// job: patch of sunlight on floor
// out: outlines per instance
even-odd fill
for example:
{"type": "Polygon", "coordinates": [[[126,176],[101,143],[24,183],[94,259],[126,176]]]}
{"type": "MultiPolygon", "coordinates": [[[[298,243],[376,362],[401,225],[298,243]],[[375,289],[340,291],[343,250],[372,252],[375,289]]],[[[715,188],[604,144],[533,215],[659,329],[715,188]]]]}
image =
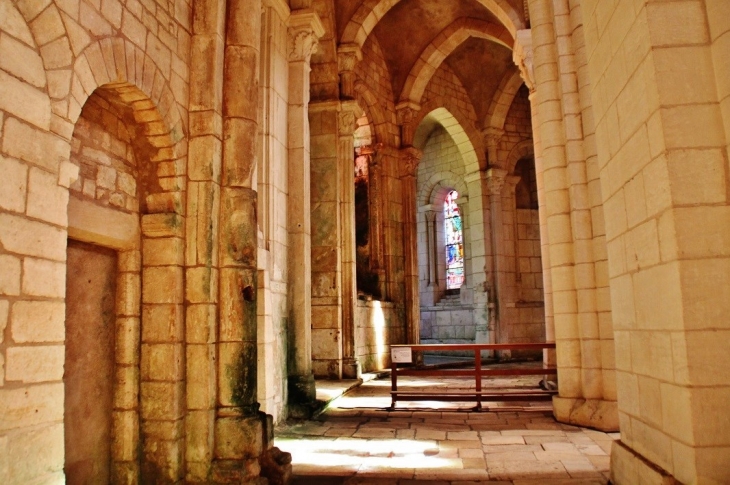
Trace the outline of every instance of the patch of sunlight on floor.
{"type": "Polygon", "coordinates": [[[378,467],[416,469],[463,468],[461,460],[453,458],[441,458],[432,455],[438,452],[438,446],[433,442],[409,440],[379,439],[370,439],[366,440],[345,438],[327,439],[309,439],[303,438],[293,439],[279,438],[276,445],[290,452],[292,456],[292,464],[330,466],[357,465],[363,465],[367,467],[378,467]]]}

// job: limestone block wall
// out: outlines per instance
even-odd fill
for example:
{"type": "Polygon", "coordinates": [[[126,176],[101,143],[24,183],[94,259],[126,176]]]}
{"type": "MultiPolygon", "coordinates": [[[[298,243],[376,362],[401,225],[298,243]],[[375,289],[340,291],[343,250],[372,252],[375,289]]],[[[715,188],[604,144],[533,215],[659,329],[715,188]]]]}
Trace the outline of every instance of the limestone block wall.
{"type": "Polygon", "coordinates": [[[724,174],[727,157],[727,57],[718,55],[728,44],[728,6],[726,2],[631,2],[619,4],[597,0],[570,2],[584,20],[587,66],[592,88],[591,92],[608,250],[608,269],[615,336],[616,381],[621,437],[612,452],[612,480],[618,484],[657,480],[668,475],[683,483],[720,483],[730,481],[728,427],[708,417],[728,407],[728,384],[721,378],[726,362],[724,347],[728,301],[726,224],[728,212],[727,180],[724,174]]]}
{"type": "Polygon", "coordinates": [[[470,231],[467,225],[468,219],[463,213],[464,228],[463,232],[465,251],[465,273],[467,277],[458,297],[444,299],[446,291],[445,276],[446,272],[444,248],[445,243],[444,234],[443,202],[446,195],[452,190],[459,191],[460,200],[466,201],[470,198],[467,188],[463,181],[465,170],[464,162],[458,149],[450,135],[441,125],[437,125],[423,148],[423,155],[418,168],[417,185],[424,194],[428,193],[428,200],[418,200],[419,210],[417,222],[418,237],[419,287],[421,298],[421,338],[430,341],[439,341],[451,343],[474,341],[476,333],[473,311],[473,288],[470,276],[472,267],[470,231]]]}
{"type": "Polygon", "coordinates": [[[540,248],[539,219],[538,210],[524,209],[516,209],[517,237],[517,266],[519,289],[518,301],[525,302],[543,302],[542,266],[540,248]]]}
{"type": "Polygon", "coordinates": [[[259,135],[261,139],[258,175],[258,213],[259,239],[258,262],[259,269],[258,282],[259,299],[257,303],[258,325],[258,398],[263,411],[272,416],[277,423],[284,415],[287,398],[285,383],[286,379],[287,359],[286,346],[288,313],[287,304],[287,284],[289,276],[287,269],[288,245],[287,218],[287,178],[280,175],[288,171],[288,135],[287,112],[289,84],[288,69],[288,39],[285,12],[269,7],[263,13],[260,93],[261,121],[259,135]]]}
{"type": "Polygon", "coordinates": [[[85,104],[84,116],[80,118],[76,125],[71,150],[71,161],[79,167],[79,177],[70,187],[72,195],[80,199],[92,201],[97,204],[131,212],[139,212],[139,198],[137,190],[138,167],[132,144],[132,135],[123,118],[124,114],[119,107],[102,98],[100,94],[93,94],[85,104]]]}
{"type": "Polygon", "coordinates": [[[356,332],[356,355],[362,367],[362,372],[370,372],[384,369],[390,365],[390,358],[389,345],[407,341],[402,323],[403,317],[397,305],[389,302],[383,302],[375,300],[358,300],[355,312],[356,332]]]}
{"type": "MultiPolygon", "coordinates": [[[[146,158],[156,186],[145,194],[148,211],[173,212],[181,210],[181,159],[186,151],[179,143],[186,130],[190,8],[185,2],[168,4],[108,1],[102,5],[83,2],[16,2],[0,1],[0,149],[0,164],[7,177],[0,188],[0,354],[0,480],[4,483],[63,482],[64,448],[63,436],[66,244],[70,215],[78,216],[78,205],[69,206],[69,190],[101,209],[113,208],[115,212],[135,213],[140,203],[140,186],[129,144],[132,135],[119,125],[119,114],[92,100],[97,116],[88,116],[79,126],[79,136],[73,144],[72,137],[83,106],[98,87],[113,83],[132,110],[147,143],[146,158]],[[69,160],[72,156],[84,162],[78,166],[69,160]],[[136,86],[133,93],[122,88],[136,86]]],[[[119,335],[116,359],[114,430],[112,473],[119,477],[132,470],[122,463],[134,461],[138,443],[138,402],[126,412],[127,389],[139,389],[132,373],[120,370],[127,364],[140,375],[140,349],[127,353],[139,338],[140,296],[140,266],[132,279],[123,276],[128,258],[120,258],[120,280],[126,296],[117,300],[125,317],[117,320],[119,335]]],[[[100,243],[113,246],[136,231],[102,216],[107,232],[99,237],[100,243]]],[[[161,358],[160,366],[178,370],[182,361],[158,347],[150,346],[146,357],[161,358]]],[[[164,436],[171,452],[184,453],[179,437],[164,436]]],[[[181,277],[164,285],[181,302],[181,277]]],[[[182,471],[164,458],[157,463],[176,477],[182,471]]],[[[89,228],[75,226],[76,234],[90,235],[89,228]]],[[[146,378],[166,380],[154,372],[146,378]]],[[[170,411],[181,411],[179,400],[170,411]]],[[[170,420],[180,426],[179,414],[170,420]]]]}

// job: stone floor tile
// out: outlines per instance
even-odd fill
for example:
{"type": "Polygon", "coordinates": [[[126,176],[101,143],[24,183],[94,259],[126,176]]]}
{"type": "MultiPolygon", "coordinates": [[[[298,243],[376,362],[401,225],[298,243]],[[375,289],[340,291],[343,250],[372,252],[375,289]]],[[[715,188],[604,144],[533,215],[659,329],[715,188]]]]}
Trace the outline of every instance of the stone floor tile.
{"type": "Polygon", "coordinates": [[[485,457],[487,461],[488,466],[492,466],[494,464],[510,461],[518,461],[523,463],[532,462],[536,462],[537,460],[533,452],[520,451],[520,452],[514,451],[516,452],[503,452],[485,453],[485,457]]]}
{"type": "Polygon", "coordinates": [[[507,436],[565,436],[565,432],[561,430],[530,430],[514,429],[512,430],[506,430],[502,431],[502,435],[507,436]]]}
{"type": "Polygon", "coordinates": [[[507,452],[511,453],[518,452],[526,452],[531,453],[538,452],[542,452],[543,448],[539,445],[512,444],[504,445],[491,445],[482,445],[482,450],[486,453],[494,453],[507,452]]]}
{"type": "Polygon", "coordinates": [[[525,444],[535,444],[558,443],[570,443],[570,442],[567,436],[523,436],[525,444]]]}
{"type": "Polygon", "coordinates": [[[542,451],[538,451],[534,453],[537,460],[547,462],[552,462],[565,460],[569,460],[584,457],[581,453],[576,450],[575,452],[542,451]]]}
{"type": "Polygon", "coordinates": [[[561,463],[553,463],[521,461],[506,461],[490,463],[488,459],[487,472],[491,478],[499,480],[511,479],[516,480],[522,478],[529,478],[540,479],[535,484],[544,484],[546,479],[553,478],[571,478],[561,463]]]}
{"type": "Polygon", "coordinates": [[[356,438],[395,438],[395,430],[391,429],[383,428],[377,428],[365,429],[359,428],[352,436],[356,438]]]}
{"type": "Polygon", "coordinates": [[[416,439],[420,440],[424,439],[425,440],[446,440],[446,432],[444,431],[435,430],[424,428],[415,429],[416,434],[415,435],[416,439]]]}
{"type": "Polygon", "coordinates": [[[431,470],[416,470],[415,477],[416,479],[439,480],[437,479],[446,480],[485,480],[489,478],[488,470],[482,469],[479,470],[475,469],[463,469],[443,470],[433,469],[431,470]]]}
{"type": "Polygon", "coordinates": [[[596,443],[605,453],[610,455],[612,446],[613,444],[613,440],[611,441],[597,441],[596,443]]]}
{"type": "Polygon", "coordinates": [[[566,453],[581,454],[577,448],[573,443],[561,442],[545,442],[541,444],[544,450],[550,452],[561,452],[566,453]]]}
{"type": "Polygon", "coordinates": [[[454,440],[449,439],[445,440],[439,441],[440,448],[454,448],[459,449],[470,448],[474,448],[481,449],[482,445],[479,440],[471,440],[467,441],[461,440],[454,440]]]}
{"type": "Polygon", "coordinates": [[[610,456],[588,456],[589,461],[593,464],[596,469],[602,472],[608,472],[610,468],[610,456]]]}
{"type": "Polygon", "coordinates": [[[483,458],[484,454],[483,450],[479,449],[460,449],[462,450],[458,450],[459,457],[463,458],[461,459],[468,458],[483,458]]]}
{"type": "Polygon", "coordinates": [[[522,445],[526,443],[525,437],[521,436],[516,436],[490,435],[485,436],[483,432],[482,435],[481,442],[485,445],[522,445]]]}
{"type": "Polygon", "coordinates": [[[481,469],[486,470],[486,462],[484,458],[462,458],[463,469],[481,469]]]}
{"type": "Polygon", "coordinates": [[[479,437],[478,432],[474,431],[456,431],[454,432],[447,432],[447,440],[474,441],[478,441],[479,437]]]}
{"type": "Polygon", "coordinates": [[[603,456],[609,454],[606,452],[602,448],[595,444],[577,444],[576,446],[581,453],[585,455],[603,456]]]}
{"type": "Polygon", "coordinates": [[[397,429],[396,432],[396,438],[399,439],[415,439],[416,430],[412,429],[397,429]]]}
{"type": "Polygon", "coordinates": [[[325,432],[324,436],[330,437],[351,436],[356,432],[356,428],[332,428],[325,432]]]}

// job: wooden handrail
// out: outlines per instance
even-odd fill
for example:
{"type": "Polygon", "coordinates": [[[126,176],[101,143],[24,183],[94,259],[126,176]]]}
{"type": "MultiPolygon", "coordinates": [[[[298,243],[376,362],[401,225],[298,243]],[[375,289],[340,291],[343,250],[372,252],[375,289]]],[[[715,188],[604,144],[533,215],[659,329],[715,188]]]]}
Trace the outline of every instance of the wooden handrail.
{"type": "Polygon", "coordinates": [[[555,349],[555,342],[545,343],[483,344],[404,344],[392,345],[390,349],[410,349],[410,352],[439,351],[474,351],[474,368],[470,370],[461,369],[457,370],[414,368],[397,369],[400,362],[393,361],[391,367],[391,409],[395,409],[395,403],[399,400],[411,401],[424,400],[466,401],[476,400],[475,410],[481,410],[483,401],[496,400],[536,400],[551,399],[556,391],[486,391],[482,391],[482,380],[484,376],[536,375],[557,374],[557,368],[544,366],[538,367],[503,369],[482,369],[481,351],[508,350],[532,350],[555,349]],[[398,375],[407,376],[474,377],[475,391],[451,391],[431,388],[427,391],[399,391],[397,383],[398,375]]]}

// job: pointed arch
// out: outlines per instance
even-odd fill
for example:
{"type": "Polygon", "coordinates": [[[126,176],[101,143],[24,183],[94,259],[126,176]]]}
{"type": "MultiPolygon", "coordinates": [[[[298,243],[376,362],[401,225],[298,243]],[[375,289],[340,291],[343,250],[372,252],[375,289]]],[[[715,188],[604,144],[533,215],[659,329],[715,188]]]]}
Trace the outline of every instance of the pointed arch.
{"type": "Polygon", "coordinates": [[[445,59],[464,42],[472,37],[488,40],[501,45],[511,50],[515,40],[506,28],[500,25],[475,19],[465,18],[459,18],[448,26],[424,49],[419,58],[413,66],[407,78],[400,98],[400,102],[409,101],[419,103],[431,79],[445,59]]]}
{"type": "Polygon", "coordinates": [[[370,88],[363,82],[357,82],[355,88],[356,98],[359,104],[365,111],[371,124],[371,131],[375,136],[376,143],[381,143],[388,146],[395,146],[395,136],[391,134],[391,130],[389,130],[389,120],[377,98],[370,88]]]}
{"type": "Polygon", "coordinates": [[[464,161],[466,173],[476,172],[486,165],[485,153],[480,133],[473,124],[460,109],[437,96],[422,106],[414,123],[417,127],[413,145],[420,149],[425,144],[428,133],[421,125],[428,118],[430,124],[436,123],[441,124],[453,139],[464,161]]]}
{"type": "Polygon", "coordinates": [[[494,95],[483,124],[484,128],[492,128],[503,129],[508,113],[519,90],[523,83],[523,80],[518,69],[514,68],[507,71],[494,95]]]}
{"type": "MultiPolygon", "coordinates": [[[[344,29],[340,44],[355,43],[362,47],[369,36],[378,23],[394,6],[402,0],[365,0],[353,15],[344,29]]],[[[513,37],[517,31],[525,27],[524,23],[518,11],[506,0],[476,0],[499,20],[513,37]]]]}

